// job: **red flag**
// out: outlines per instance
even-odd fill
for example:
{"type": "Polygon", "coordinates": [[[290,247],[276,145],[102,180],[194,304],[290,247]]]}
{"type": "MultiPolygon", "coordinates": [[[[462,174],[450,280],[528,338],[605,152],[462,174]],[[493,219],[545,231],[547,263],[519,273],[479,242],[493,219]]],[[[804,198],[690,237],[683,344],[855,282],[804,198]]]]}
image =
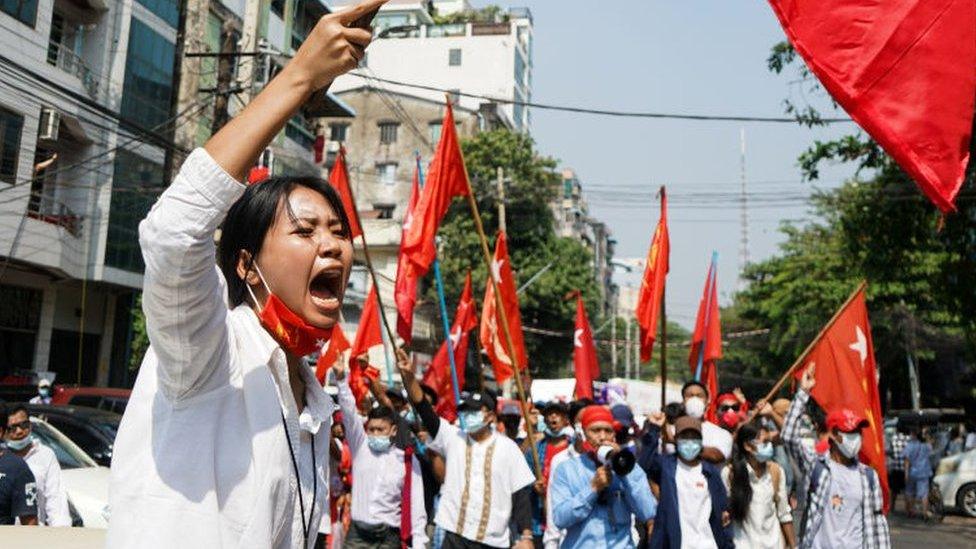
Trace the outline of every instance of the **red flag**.
{"type": "Polygon", "coordinates": [[[456,134],[452,108],[448,101],[442,127],[441,136],[424,185],[414,211],[413,220],[401,245],[401,250],[414,265],[416,275],[421,276],[426,273],[436,254],[434,241],[440,222],[450,206],[451,200],[456,196],[467,196],[469,192],[464,161],[456,134]]]}
{"type": "Polygon", "coordinates": [[[414,174],[411,193],[403,224],[394,293],[395,302],[397,307],[397,332],[407,346],[411,343],[412,337],[413,310],[416,303],[416,292],[418,277],[414,275],[412,264],[404,250],[406,235],[414,219],[414,211],[419,197],[419,159],[414,174]]]}
{"type": "MultiPolygon", "coordinates": [[[[499,231],[496,241],[496,248],[489,275],[493,278],[498,289],[508,322],[512,342],[520,370],[524,370],[527,365],[519,306],[514,278],[507,249],[507,244],[504,232],[499,231]]],[[[507,343],[503,329],[499,329],[500,316],[496,309],[496,301],[492,283],[487,283],[482,312],[480,335],[480,341],[492,364],[497,384],[503,382],[513,376],[512,361],[509,355],[507,343]]]]}
{"type": "Polygon", "coordinates": [[[577,306],[574,336],[574,366],[576,382],[574,391],[576,399],[587,398],[593,399],[593,381],[599,377],[600,370],[597,358],[596,349],[593,339],[592,332],[581,293],[577,292],[577,306]]]}
{"type": "Polygon", "coordinates": [[[341,353],[351,348],[350,345],[343,331],[338,324],[333,328],[331,337],[329,340],[328,347],[320,352],[316,367],[316,376],[320,384],[324,384],[327,372],[335,363],[339,358],[341,353]]]}
{"type": "Polygon", "coordinates": [[[714,421],[714,404],[718,394],[717,367],[717,360],[722,357],[721,332],[717,290],[717,256],[713,254],[697,316],[695,327],[691,340],[691,347],[689,355],[689,363],[692,375],[696,376],[700,364],[701,370],[699,380],[705,385],[708,390],[710,401],[706,412],[710,420],[714,421]]]}
{"type": "Polygon", "coordinates": [[[916,182],[927,196],[943,211],[954,210],[954,200],[963,182],[968,162],[976,91],[976,3],[968,0],[902,0],[895,2],[879,2],[875,0],[769,0],[794,48],[833,97],[884,149],[916,182]]]}
{"type": "Polygon", "coordinates": [[[669,237],[667,223],[667,204],[665,192],[662,186],[661,193],[661,212],[648,254],[637,306],[635,313],[640,329],[640,361],[650,361],[657,332],[657,327],[662,301],[664,297],[665,278],[669,270],[669,237]]]}
{"type": "Polygon", "coordinates": [[[370,347],[383,344],[379,315],[380,313],[377,302],[376,287],[372,285],[365,301],[360,319],[358,329],[351,349],[351,359],[355,359],[368,354],[370,347]]]}
{"type": "MultiPolygon", "coordinates": [[[[469,333],[478,323],[472,294],[471,277],[469,272],[460,298],[449,337],[452,343],[459,387],[459,391],[463,389],[469,333]]],[[[423,383],[433,389],[438,394],[438,403],[435,409],[438,415],[452,421],[457,417],[453,383],[450,368],[447,344],[446,340],[441,346],[424,375],[423,383]]]]}
{"type": "Polygon", "coordinates": [[[862,286],[828,326],[802,361],[803,366],[795,371],[797,380],[810,365],[815,365],[816,382],[811,395],[827,413],[840,408],[846,408],[867,419],[869,426],[862,430],[863,441],[860,456],[861,460],[875,469],[879,477],[885,497],[885,511],[890,503],[883,437],[883,424],[878,387],[878,375],[864,291],[862,286]]]}
{"type": "Polygon", "coordinates": [[[350,237],[355,238],[363,234],[355,204],[353,200],[350,185],[345,159],[345,151],[344,147],[340,147],[335,163],[329,175],[329,183],[336,190],[339,195],[350,224],[351,233],[350,237]]]}

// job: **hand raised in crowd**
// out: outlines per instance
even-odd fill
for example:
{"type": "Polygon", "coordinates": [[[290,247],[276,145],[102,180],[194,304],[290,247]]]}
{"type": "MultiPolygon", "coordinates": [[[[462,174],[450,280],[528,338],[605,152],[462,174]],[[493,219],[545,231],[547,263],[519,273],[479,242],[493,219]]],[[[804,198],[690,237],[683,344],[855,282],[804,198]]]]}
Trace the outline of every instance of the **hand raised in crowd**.
{"type": "Polygon", "coordinates": [[[757,410],[757,414],[761,416],[770,416],[774,414],[774,411],[771,405],[764,399],[757,402],[755,409],[757,410]]]}
{"type": "Polygon", "coordinates": [[[647,421],[651,424],[656,426],[660,428],[664,425],[666,421],[666,417],[664,413],[660,411],[656,411],[650,413],[647,417],[647,421]]]}
{"type": "Polygon", "coordinates": [[[335,378],[337,382],[345,379],[348,369],[348,361],[350,358],[347,353],[343,353],[335,362],[332,368],[334,373],[335,378]]]}
{"type": "Polygon", "coordinates": [[[596,469],[595,474],[591,481],[591,486],[595,492],[600,492],[609,486],[612,479],[612,475],[608,466],[601,466],[596,469]]]}
{"type": "Polygon", "coordinates": [[[732,391],[732,393],[740,403],[746,403],[747,400],[741,388],[742,387],[735,387],[732,391]]]}
{"type": "Polygon", "coordinates": [[[815,363],[811,363],[807,369],[803,372],[800,382],[800,389],[801,389],[808,393],[814,388],[816,382],[815,379],[815,363]]]}
{"type": "Polygon", "coordinates": [[[416,367],[413,362],[407,354],[402,348],[397,348],[396,351],[397,363],[397,367],[404,384],[406,385],[408,381],[414,379],[416,374],[416,367]]]}

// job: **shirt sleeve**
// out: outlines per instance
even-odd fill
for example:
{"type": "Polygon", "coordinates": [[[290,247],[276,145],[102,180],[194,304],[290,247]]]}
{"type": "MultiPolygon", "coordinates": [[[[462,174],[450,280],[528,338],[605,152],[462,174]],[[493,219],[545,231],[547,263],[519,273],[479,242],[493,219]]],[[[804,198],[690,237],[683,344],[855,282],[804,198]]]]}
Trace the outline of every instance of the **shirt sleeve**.
{"type": "Polygon", "coordinates": [[[227,385],[230,372],[218,370],[218,366],[230,364],[226,320],[228,309],[225,296],[225,284],[215,264],[214,233],[232,204],[243,194],[245,188],[219,166],[204,149],[198,148],[188,157],[174,181],[163,193],[139,227],[139,240],[145,265],[142,307],[145,313],[148,336],[154,352],[160,360],[157,372],[160,390],[168,399],[177,400],[227,385]]]}
{"type": "Polygon", "coordinates": [[[780,467],[781,471],[779,477],[779,484],[773,487],[777,495],[775,499],[778,503],[776,504],[777,508],[776,510],[779,522],[783,524],[792,522],[793,518],[788,496],[786,476],[780,467]]]}
{"type": "Polygon", "coordinates": [[[424,486],[420,464],[416,457],[412,457],[411,482],[411,496],[412,545],[413,549],[425,549],[428,539],[426,533],[427,520],[425,504],[424,486]]]}
{"type": "MultiPolygon", "coordinates": [[[[437,417],[438,421],[437,425],[436,434],[429,445],[430,448],[443,456],[447,460],[447,449],[450,439],[458,435],[458,429],[443,418],[437,417]]],[[[429,433],[434,431],[428,429],[429,433]]]]}
{"type": "Polygon", "coordinates": [[[36,501],[37,501],[37,488],[35,478],[29,467],[22,460],[19,464],[18,470],[12,477],[12,499],[10,508],[12,517],[23,517],[32,516],[36,517],[38,513],[36,501]]]}
{"type": "Polygon", "coordinates": [[[342,420],[345,433],[346,441],[349,446],[352,453],[355,454],[366,440],[366,436],[365,431],[356,407],[355,398],[350,388],[347,375],[345,378],[337,383],[339,407],[342,413],[342,420]]]}
{"type": "Polygon", "coordinates": [[[781,434],[788,452],[796,464],[803,476],[807,476],[812,471],[816,457],[814,453],[804,446],[800,432],[800,420],[809,398],[809,393],[799,388],[795,394],[785,420],[783,430],[781,434]]]}
{"type": "Polygon", "coordinates": [[[623,479],[626,486],[625,497],[633,513],[638,519],[642,523],[654,518],[656,515],[657,501],[654,497],[649,486],[647,476],[641,468],[636,467],[623,479]]]}
{"type": "Polygon", "coordinates": [[[44,482],[42,489],[45,496],[45,512],[47,525],[55,527],[70,527],[72,523],[68,505],[67,496],[63,488],[61,480],[61,469],[52,450],[45,448],[47,455],[47,465],[44,482]]]}
{"type": "Polygon", "coordinates": [[[512,469],[509,478],[512,480],[509,488],[512,494],[525,487],[533,484],[536,480],[535,474],[526,461],[525,457],[514,443],[508,445],[511,449],[509,461],[514,462],[509,465],[512,469]]]}
{"type": "Polygon", "coordinates": [[[552,519],[558,528],[566,529],[586,519],[590,514],[597,499],[597,494],[587,482],[585,486],[572,483],[571,472],[574,462],[568,461],[561,464],[554,473],[550,486],[551,498],[554,502],[552,519]]]}

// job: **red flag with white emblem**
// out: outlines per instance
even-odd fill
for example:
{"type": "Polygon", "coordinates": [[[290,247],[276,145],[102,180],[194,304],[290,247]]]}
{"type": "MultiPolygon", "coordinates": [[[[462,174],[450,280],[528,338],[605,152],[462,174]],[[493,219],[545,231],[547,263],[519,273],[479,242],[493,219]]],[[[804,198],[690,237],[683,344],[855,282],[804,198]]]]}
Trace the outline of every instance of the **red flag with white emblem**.
{"type": "Polygon", "coordinates": [[[332,335],[327,344],[327,348],[322,349],[316,365],[316,376],[320,384],[324,384],[327,372],[332,367],[343,352],[350,349],[350,344],[343,331],[339,325],[335,325],[332,330],[332,335]]]}
{"type": "Polygon", "coordinates": [[[574,336],[574,367],[576,383],[574,391],[576,399],[587,398],[593,399],[593,381],[599,377],[600,370],[590,325],[581,293],[577,292],[577,306],[574,336]]]}
{"type": "Polygon", "coordinates": [[[814,364],[816,383],[812,391],[812,397],[827,412],[845,408],[866,419],[870,425],[862,430],[861,460],[875,469],[878,474],[885,497],[885,508],[888,508],[889,497],[884,448],[883,427],[878,386],[878,376],[865,297],[865,289],[861,287],[825,329],[801,362],[803,366],[797,369],[794,374],[798,380],[807,368],[814,364]]]}
{"type": "Polygon", "coordinates": [[[717,362],[722,356],[722,350],[720,316],[717,291],[717,253],[713,253],[712,259],[707,275],[706,282],[696,320],[695,328],[691,340],[691,346],[689,356],[689,363],[692,375],[707,387],[710,399],[706,414],[709,421],[716,422],[714,411],[716,400],[718,395],[717,362]]]}
{"type": "Polygon", "coordinates": [[[375,286],[371,286],[363,307],[356,336],[352,345],[351,357],[355,359],[368,354],[370,348],[382,344],[382,334],[380,324],[378,301],[375,286]]]}
{"type": "Polygon", "coordinates": [[[340,197],[345,212],[349,222],[351,233],[350,238],[355,238],[363,234],[355,204],[352,197],[348,173],[345,161],[345,148],[341,146],[329,176],[329,183],[336,190],[340,197]]]}
{"type": "Polygon", "coordinates": [[[411,194],[403,223],[399,256],[394,291],[394,297],[397,308],[397,333],[403,340],[405,345],[409,345],[412,339],[413,310],[416,303],[416,291],[418,278],[414,273],[412,264],[403,248],[407,232],[412,224],[415,207],[419,196],[419,158],[414,175],[411,194]]]}
{"type": "MultiPolygon", "coordinates": [[[[477,324],[477,316],[472,295],[471,275],[468,273],[462,293],[458,303],[453,323],[449,337],[453,348],[457,377],[459,385],[458,391],[463,390],[469,333],[477,324]]],[[[457,417],[453,383],[450,367],[447,341],[445,341],[438,350],[423,377],[423,383],[433,389],[438,394],[438,403],[435,409],[438,415],[453,422],[457,417]]]]}
{"type": "Polygon", "coordinates": [[[505,312],[514,349],[520,370],[525,370],[527,363],[516,286],[507,248],[505,233],[500,231],[497,236],[495,252],[489,275],[494,279],[495,284],[487,283],[483,305],[480,332],[480,341],[493,367],[497,384],[503,383],[513,375],[512,361],[508,351],[508,345],[503,329],[500,325],[501,317],[497,311],[494,286],[497,286],[505,312]]]}

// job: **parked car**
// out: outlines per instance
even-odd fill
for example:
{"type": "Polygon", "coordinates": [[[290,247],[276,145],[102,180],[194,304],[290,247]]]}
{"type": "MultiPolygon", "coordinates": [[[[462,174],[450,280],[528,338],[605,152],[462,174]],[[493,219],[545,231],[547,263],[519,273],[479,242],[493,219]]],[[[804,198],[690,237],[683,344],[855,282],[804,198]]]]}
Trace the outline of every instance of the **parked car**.
{"type": "Polygon", "coordinates": [[[39,441],[53,450],[62,468],[62,483],[66,492],[74,526],[82,526],[92,528],[107,528],[109,513],[108,500],[109,468],[100,466],[78,446],[62,433],[42,419],[32,416],[32,435],[39,441]]]}
{"type": "Polygon", "coordinates": [[[113,447],[121,416],[113,412],[80,406],[64,406],[29,404],[25,406],[31,415],[42,419],[56,428],[79,446],[100,465],[108,467],[111,463],[113,447]]]}
{"type": "Polygon", "coordinates": [[[976,449],[972,449],[943,459],[939,463],[933,481],[938,487],[942,495],[944,506],[948,509],[954,509],[970,517],[976,517],[976,449]]]}
{"type": "Polygon", "coordinates": [[[81,406],[114,412],[118,414],[123,414],[131,393],[131,389],[126,389],[102,387],[90,387],[55,385],[52,394],[52,405],[66,405],[81,406]]]}

